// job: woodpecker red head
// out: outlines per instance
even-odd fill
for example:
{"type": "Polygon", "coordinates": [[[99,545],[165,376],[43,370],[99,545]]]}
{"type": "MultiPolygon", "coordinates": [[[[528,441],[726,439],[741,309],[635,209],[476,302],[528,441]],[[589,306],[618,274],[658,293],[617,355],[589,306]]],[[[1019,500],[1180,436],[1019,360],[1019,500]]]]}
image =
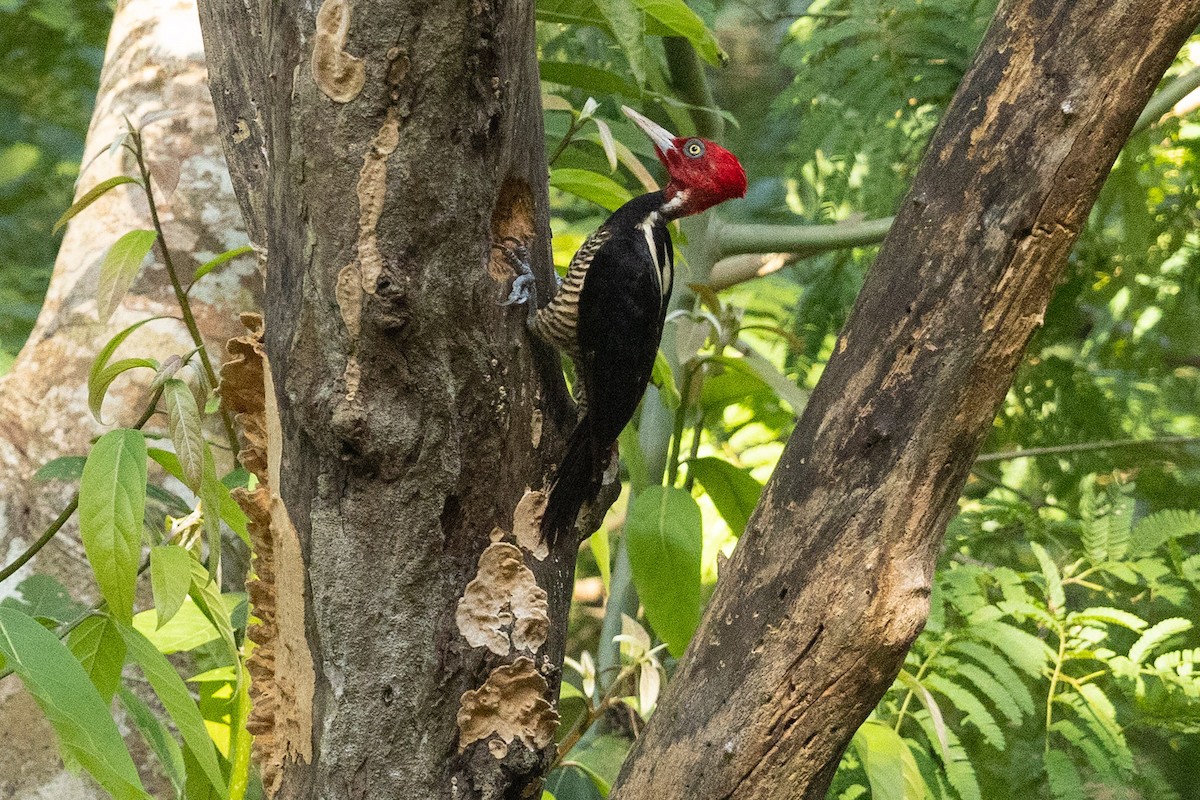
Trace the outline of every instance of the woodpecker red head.
{"type": "Polygon", "coordinates": [[[645,116],[626,106],[621,109],[654,143],[656,154],[670,175],[670,180],[663,192],[674,212],[671,216],[678,217],[699,213],[728,199],[746,196],[747,181],[744,169],[736,157],[726,149],[710,141],[697,137],[677,137],[645,116]]]}

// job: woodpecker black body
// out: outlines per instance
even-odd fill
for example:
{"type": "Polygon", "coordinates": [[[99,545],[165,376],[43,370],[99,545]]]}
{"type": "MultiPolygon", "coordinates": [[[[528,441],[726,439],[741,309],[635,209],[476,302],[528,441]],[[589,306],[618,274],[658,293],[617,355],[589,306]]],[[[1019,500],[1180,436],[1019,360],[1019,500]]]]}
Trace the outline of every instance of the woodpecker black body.
{"type": "MultiPolygon", "coordinates": [[[[542,523],[542,536],[552,542],[572,529],[580,509],[597,495],[618,436],[635,412],[652,373],[674,280],[673,250],[668,225],[675,218],[699,212],[726,199],[746,194],[746,178],[740,164],[727,150],[701,139],[676,137],[628,107],[623,111],[654,140],[656,152],[672,177],[666,188],[634,198],[612,214],[583,244],[570,265],[558,293],[546,307],[531,313],[530,329],[568,354],[575,364],[580,417],[554,479],[542,523]]],[[[534,302],[532,276],[524,264],[507,302],[534,302]]]]}

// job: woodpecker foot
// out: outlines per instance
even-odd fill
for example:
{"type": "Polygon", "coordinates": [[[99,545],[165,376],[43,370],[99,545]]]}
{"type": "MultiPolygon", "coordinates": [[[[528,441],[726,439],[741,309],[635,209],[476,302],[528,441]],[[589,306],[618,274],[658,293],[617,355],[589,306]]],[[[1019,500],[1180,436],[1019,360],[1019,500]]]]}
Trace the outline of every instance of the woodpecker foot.
{"type": "Polygon", "coordinates": [[[516,273],[510,293],[501,305],[523,304],[532,300],[532,306],[536,310],[536,280],[530,265],[529,253],[523,242],[514,237],[506,236],[498,243],[493,243],[492,247],[500,251],[516,273]]]}

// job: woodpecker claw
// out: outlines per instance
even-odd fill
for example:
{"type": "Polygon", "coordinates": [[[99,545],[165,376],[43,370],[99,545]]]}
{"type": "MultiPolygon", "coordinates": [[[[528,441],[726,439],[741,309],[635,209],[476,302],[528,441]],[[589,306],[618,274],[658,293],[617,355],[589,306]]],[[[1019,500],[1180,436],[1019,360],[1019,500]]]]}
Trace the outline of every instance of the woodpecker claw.
{"type": "Polygon", "coordinates": [[[531,322],[538,309],[536,279],[531,267],[528,249],[522,241],[514,237],[506,236],[492,246],[503,254],[516,273],[509,296],[499,304],[503,306],[526,304],[531,322]]]}

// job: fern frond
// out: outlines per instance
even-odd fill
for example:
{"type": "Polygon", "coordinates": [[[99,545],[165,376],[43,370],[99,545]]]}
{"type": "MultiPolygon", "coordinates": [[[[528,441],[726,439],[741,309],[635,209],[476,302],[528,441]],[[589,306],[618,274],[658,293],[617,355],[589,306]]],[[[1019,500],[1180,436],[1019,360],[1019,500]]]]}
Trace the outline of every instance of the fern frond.
{"type": "Polygon", "coordinates": [[[1078,612],[1069,613],[1066,619],[1067,625],[1076,625],[1091,622],[1097,622],[1117,625],[1139,633],[1146,628],[1148,623],[1136,615],[1120,609],[1108,607],[1091,607],[1078,612]]]}
{"type": "Polygon", "coordinates": [[[989,673],[974,664],[962,662],[958,664],[955,670],[956,674],[970,683],[981,695],[992,703],[1008,721],[1015,725],[1020,723],[1024,717],[1021,709],[1015,700],[1008,692],[1002,684],[989,673]]]}
{"type": "Polygon", "coordinates": [[[1072,760],[1065,754],[1059,751],[1053,750],[1046,753],[1044,764],[1051,794],[1057,800],[1088,800],[1083,791],[1081,778],[1072,760]]]}
{"type": "Polygon", "coordinates": [[[1015,626],[999,620],[989,622],[973,626],[971,631],[973,638],[998,648],[1019,670],[1036,679],[1041,678],[1044,670],[1055,654],[1043,640],[1015,626]]]}
{"type": "Polygon", "coordinates": [[[1006,658],[991,648],[977,642],[968,640],[958,640],[950,647],[950,651],[970,658],[988,670],[991,674],[1004,688],[1023,714],[1030,715],[1034,713],[1034,704],[1032,694],[1024,682],[1006,658]]]}
{"type": "Polygon", "coordinates": [[[1005,746],[1005,738],[994,717],[974,693],[951,680],[944,675],[934,674],[925,677],[925,684],[933,691],[942,695],[957,709],[964,714],[963,724],[969,724],[976,728],[990,745],[999,750],[1003,750],[1005,746]]]}
{"type": "Polygon", "coordinates": [[[1157,623],[1145,632],[1131,648],[1129,652],[1129,658],[1134,664],[1141,665],[1152,650],[1172,636],[1190,630],[1193,626],[1191,621],[1181,618],[1170,618],[1157,623]]]}
{"type": "MultiPolygon", "coordinates": [[[[962,744],[953,730],[946,730],[948,758],[942,760],[943,768],[948,782],[961,800],[982,800],[978,779],[975,768],[962,744]]],[[[929,713],[923,709],[912,715],[918,723],[931,745],[936,747],[939,743],[938,734],[929,713]]]]}
{"type": "Polygon", "coordinates": [[[1139,521],[1132,531],[1132,546],[1134,555],[1144,555],[1152,552],[1167,541],[1198,533],[1200,533],[1200,511],[1172,509],[1157,512],[1149,515],[1139,521]]]}

